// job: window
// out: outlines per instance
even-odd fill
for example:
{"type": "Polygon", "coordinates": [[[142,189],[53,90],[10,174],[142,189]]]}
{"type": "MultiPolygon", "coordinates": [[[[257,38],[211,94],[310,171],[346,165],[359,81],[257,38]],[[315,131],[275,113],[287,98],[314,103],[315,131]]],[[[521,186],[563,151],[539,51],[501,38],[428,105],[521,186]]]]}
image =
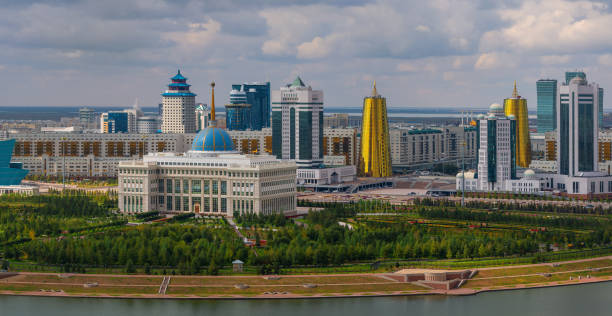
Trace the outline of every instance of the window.
{"type": "Polygon", "coordinates": [[[178,194],[181,192],[180,187],[180,181],[179,179],[175,179],[175,193],[178,194]]]}
{"type": "Polygon", "coordinates": [[[209,181],[207,180],[202,181],[204,182],[204,194],[209,194],[210,192],[209,185],[209,181]]]}
{"type": "Polygon", "coordinates": [[[216,198],[212,198],[212,211],[214,212],[218,212],[218,199],[216,198]]]}
{"type": "Polygon", "coordinates": [[[159,196],[158,200],[159,204],[159,205],[163,205],[164,203],[164,196],[159,196]]]}
{"type": "Polygon", "coordinates": [[[214,181],[213,179],[212,184],[212,193],[213,195],[217,195],[218,193],[218,181],[214,181]]]}
{"type": "Polygon", "coordinates": [[[206,197],[204,199],[204,212],[210,212],[210,198],[206,197]]]}
{"type": "Polygon", "coordinates": [[[192,180],[192,193],[197,194],[201,193],[201,180],[192,180]]]}
{"type": "Polygon", "coordinates": [[[183,193],[188,194],[189,192],[189,180],[183,180],[183,193]]]}
{"type": "Polygon", "coordinates": [[[173,206],[172,200],[172,196],[168,196],[167,199],[167,205],[166,209],[169,211],[173,210],[172,209],[172,204],[173,206]]]}
{"type": "Polygon", "coordinates": [[[158,192],[163,193],[164,193],[164,179],[158,179],[158,192]]]}
{"type": "Polygon", "coordinates": [[[173,193],[172,188],[172,179],[168,179],[167,182],[167,193],[171,194],[173,193]]]}
{"type": "Polygon", "coordinates": [[[227,182],[225,181],[221,181],[221,195],[227,195],[227,182]]]}
{"type": "Polygon", "coordinates": [[[189,197],[185,197],[187,196],[183,197],[183,211],[189,211],[189,197]]]}
{"type": "Polygon", "coordinates": [[[222,213],[226,213],[227,211],[227,199],[225,198],[221,198],[221,211],[222,213]]]}
{"type": "Polygon", "coordinates": [[[180,211],[181,209],[181,201],[180,196],[177,196],[175,200],[175,209],[176,211],[180,211]]]}

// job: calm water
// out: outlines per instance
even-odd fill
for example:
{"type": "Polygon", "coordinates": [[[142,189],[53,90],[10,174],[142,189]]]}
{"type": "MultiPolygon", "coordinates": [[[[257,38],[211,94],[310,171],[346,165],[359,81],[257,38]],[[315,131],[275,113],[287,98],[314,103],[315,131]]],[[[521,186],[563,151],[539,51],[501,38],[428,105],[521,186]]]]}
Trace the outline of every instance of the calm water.
{"type": "Polygon", "coordinates": [[[191,315],[218,315],[229,316],[234,315],[299,316],[332,315],[336,316],[347,315],[353,316],[364,315],[466,315],[474,316],[537,315],[578,315],[585,316],[612,315],[612,281],[607,283],[539,289],[484,293],[475,296],[457,297],[427,296],[416,297],[317,299],[297,300],[243,300],[223,301],[201,300],[150,300],[128,299],[90,299],[68,298],[0,296],[0,315],[35,315],[56,316],[85,315],[89,316],[106,315],[154,316],[191,315]]]}

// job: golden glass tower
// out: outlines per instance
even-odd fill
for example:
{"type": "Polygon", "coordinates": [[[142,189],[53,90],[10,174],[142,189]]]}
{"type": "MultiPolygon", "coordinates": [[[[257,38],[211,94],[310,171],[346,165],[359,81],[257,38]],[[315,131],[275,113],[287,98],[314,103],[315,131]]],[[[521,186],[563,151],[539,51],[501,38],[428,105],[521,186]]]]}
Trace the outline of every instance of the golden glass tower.
{"type": "Polygon", "coordinates": [[[364,98],[362,117],[362,123],[360,149],[358,168],[358,175],[365,177],[388,177],[392,175],[388,124],[386,104],[386,99],[378,94],[376,88],[376,84],[374,81],[372,95],[364,98]]]}
{"type": "Polygon", "coordinates": [[[528,168],[531,162],[531,149],[529,127],[528,117],[527,100],[521,97],[518,93],[515,80],[512,97],[504,100],[504,111],[506,116],[514,115],[516,119],[516,148],[515,152],[516,158],[516,166],[528,168]]]}

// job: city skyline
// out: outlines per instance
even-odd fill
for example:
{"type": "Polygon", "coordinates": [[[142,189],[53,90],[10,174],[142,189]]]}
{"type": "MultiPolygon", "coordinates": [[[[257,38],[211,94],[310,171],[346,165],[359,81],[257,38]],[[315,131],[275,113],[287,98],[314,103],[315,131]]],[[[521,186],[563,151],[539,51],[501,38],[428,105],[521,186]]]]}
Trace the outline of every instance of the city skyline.
{"type": "MultiPolygon", "coordinates": [[[[290,1],[268,1],[261,5],[243,1],[214,2],[184,1],[178,3],[141,1],[121,4],[90,1],[12,1],[2,11],[0,51],[0,82],[7,92],[0,106],[67,105],[111,106],[124,107],[138,98],[145,107],[159,103],[159,87],[164,86],[169,75],[181,68],[190,79],[195,93],[203,93],[211,80],[217,81],[222,105],[234,82],[270,81],[272,90],[290,82],[297,75],[328,92],[327,103],[330,107],[359,107],[373,79],[386,87],[387,97],[396,106],[420,107],[435,106],[466,108],[482,108],[506,95],[507,88],[515,79],[534,111],[536,96],[535,82],[542,78],[561,78],[564,71],[578,69],[589,73],[589,78],[606,88],[612,80],[612,55],[608,54],[611,35],[605,32],[612,23],[609,3],[584,1],[501,1],[494,3],[449,3],[442,1],[414,5],[392,0],[365,1],[344,1],[331,5],[321,2],[306,5],[290,1]]],[[[204,95],[198,102],[209,102],[204,95]]]]}

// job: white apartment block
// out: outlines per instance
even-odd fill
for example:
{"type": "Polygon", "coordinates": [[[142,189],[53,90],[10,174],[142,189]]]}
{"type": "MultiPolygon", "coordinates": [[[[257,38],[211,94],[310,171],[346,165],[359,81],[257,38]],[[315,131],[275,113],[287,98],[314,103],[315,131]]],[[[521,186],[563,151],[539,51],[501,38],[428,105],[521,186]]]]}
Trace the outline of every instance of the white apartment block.
{"type": "Polygon", "coordinates": [[[427,129],[401,128],[393,128],[389,130],[390,136],[390,143],[392,164],[407,166],[448,161],[457,162],[461,159],[463,154],[466,159],[470,159],[476,157],[477,139],[477,132],[475,127],[450,126],[427,129]]]}

